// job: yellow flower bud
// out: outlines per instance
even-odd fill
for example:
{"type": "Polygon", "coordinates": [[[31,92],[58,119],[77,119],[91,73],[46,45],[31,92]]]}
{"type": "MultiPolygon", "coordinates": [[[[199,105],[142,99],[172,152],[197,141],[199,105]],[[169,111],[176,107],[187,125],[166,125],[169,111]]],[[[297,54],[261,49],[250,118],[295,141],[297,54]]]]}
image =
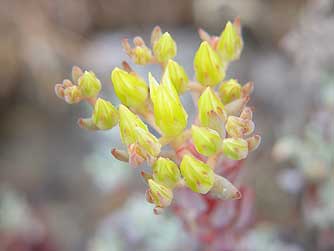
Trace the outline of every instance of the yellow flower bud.
{"type": "Polygon", "coordinates": [[[161,147],[161,145],[156,137],[148,131],[140,127],[136,127],[133,129],[136,137],[136,142],[147,152],[149,156],[153,156],[155,157],[159,155],[161,147]]]}
{"type": "Polygon", "coordinates": [[[92,120],[96,127],[101,130],[105,130],[113,128],[118,122],[119,117],[117,109],[111,103],[100,98],[96,101],[94,108],[94,111],[92,116],[92,120]]]}
{"type": "Polygon", "coordinates": [[[239,160],[244,159],[247,157],[248,153],[248,145],[247,141],[241,138],[227,138],[223,140],[223,147],[222,147],[224,155],[229,158],[235,160],[239,160]]]}
{"type": "Polygon", "coordinates": [[[72,104],[80,102],[82,98],[82,93],[80,89],[76,86],[71,86],[66,88],[65,87],[64,94],[64,99],[68,104],[72,104]]]}
{"type": "Polygon", "coordinates": [[[231,22],[228,22],[225,27],[219,38],[217,45],[217,51],[221,58],[225,61],[232,61],[238,59],[242,50],[243,44],[242,38],[237,29],[231,22]]]}
{"type": "Polygon", "coordinates": [[[209,86],[213,86],[217,85],[220,81],[224,79],[225,75],[225,66],[220,59],[218,55],[211,47],[208,42],[204,41],[201,44],[195,55],[194,60],[194,68],[197,80],[203,85],[209,86]]]}
{"type": "Polygon", "coordinates": [[[152,58],[152,54],[150,49],[145,46],[137,46],[133,49],[132,54],[132,59],[133,59],[135,64],[143,65],[148,64],[151,62],[152,58]]]}
{"type": "Polygon", "coordinates": [[[173,194],[171,190],[163,185],[158,183],[151,179],[149,181],[148,179],[149,187],[149,195],[150,199],[157,207],[162,208],[168,207],[171,203],[173,199],[173,194]]]}
{"type": "Polygon", "coordinates": [[[252,120],[244,119],[234,116],[229,116],[226,123],[225,128],[229,136],[234,137],[241,137],[246,136],[250,134],[254,131],[255,126],[253,121],[252,120]]]}
{"type": "Polygon", "coordinates": [[[195,158],[191,155],[186,154],[183,158],[180,165],[181,173],[185,180],[186,185],[192,190],[199,193],[204,194],[208,193],[212,187],[214,183],[214,173],[210,166],[203,162],[195,158]]]}
{"type": "Polygon", "coordinates": [[[167,137],[177,136],[179,134],[184,130],[187,124],[187,118],[188,116],[180,100],[174,87],[165,83],[159,85],[152,75],[149,72],[150,94],[154,109],[154,115],[156,124],[167,137]]]}
{"type": "Polygon", "coordinates": [[[197,151],[202,154],[206,156],[210,156],[216,153],[221,149],[222,145],[222,141],[219,134],[216,131],[206,127],[198,127],[194,125],[192,127],[192,136],[193,142],[197,151]]]}
{"type": "Polygon", "coordinates": [[[121,138],[124,145],[129,145],[135,142],[136,138],[135,134],[133,130],[134,128],[139,127],[146,131],[148,131],[147,127],[140,118],[129,110],[126,106],[120,104],[119,109],[119,122],[121,138]]]}
{"type": "Polygon", "coordinates": [[[131,112],[128,108],[123,105],[120,105],[119,110],[119,115],[120,117],[119,122],[121,138],[123,143],[128,146],[132,144],[137,143],[142,149],[134,149],[138,152],[139,150],[143,156],[143,150],[145,151],[145,154],[147,154],[146,159],[152,156],[157,156],[160,152],[161,145],[158,140],[154,135],[150,133],[147,127],[141,120],[138,116],[131,112]]]}
{"type": "Polygon", "coordinates": [[[99,80],[99,79],[96,78],[95,74],[91,71],[85,71],[78,81],[78,86],[83,96],[87,98],[91,98],[96,97],[99,93],[101,89],[101,84],[99,80]]]}
{"type": "Polygon", "coordinates": [[[223,82],[219,89],[219,95],[224,105],[225,104],[229,103],[232,101],[240,98],[241,96],[241,85],[234,79],[230,79],[229,81],[223,82]]]}
{"type": "Polygon", "coordinates": [[[134,108],[139,108],[143,106],[147,98],[148,94],[148,88],[145,82],[140,78],[121,69],[117,67],[112,71],[111,77],[114,87],[115,92],[117,96],[124,105],[134,108]]]}
{"type": "Polygon", "coordinates": [[[171,82],[168,84],[172,84],[176,90],[179,94],[183,93],[185,91],[189,81],[187,76],[183,67],[181,66],[176,62],[172,60],[169,60],[162,78],[162,83],[171,82]]]}
{"type": "Polygon", "coordinates": [[[157,161],[154,164],[152,168],[153,170],[153,176],[154,180],[167,187],[172,188],[177,184],[181,177],[180,175],[180,171],[177,165],[172,161],[167,158],[165,158],[159,157],[157,161]]]}
{"type": "Polygon", "coordinates": [[[158,40],[154,42],[153,47],[153,51],[156,58],[158,62],[162,63],[166,63],[169,59],[171,59],[175,57],[177,52],[177,47],[175,42],[171,36],[168,32],[166,32],[161,35],[158,40]]]}
{"type": "Polygon", "coordinates": [[[198,101],[199,119],[200,122],[202,126],[207,127],[208,127],[217,131],[220,135],[224,135],[224,123],[226,120],[226,114],[224,108],[224,106],[216,95],[210,87],[207,87],[205,91],[203,92],[198,101]]]}

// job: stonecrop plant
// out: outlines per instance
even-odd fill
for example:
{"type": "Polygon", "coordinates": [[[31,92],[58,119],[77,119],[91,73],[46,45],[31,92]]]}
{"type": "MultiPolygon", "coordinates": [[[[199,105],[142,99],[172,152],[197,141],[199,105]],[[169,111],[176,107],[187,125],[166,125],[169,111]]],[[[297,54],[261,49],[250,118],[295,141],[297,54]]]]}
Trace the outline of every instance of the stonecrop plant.
{"type": "Polygon", "coordinates": [[[187,187],[196,193],[206,194],[219,199],[239,199],[241,195],[237,188],[227,179],[215,173],[215,169],[218,159],[225,158],[236,160],[245,159],[249,153],[257,148],[261,139],[259,135],[252,135],[255,127],[252,117],[252,109],[247,106],[254,84],[250,82],[242,86],[236,79],[225,79],[227,67],[233,61],[239,59],[243,44],[239,18],[232,23],[228,22],[220,37],[211,36],[203,30],[198,30],[202,41],[194,57],[195,81],[190,80],[182,66],[172,59],[178,54],[176,42],[168,32],[162,33],[160,27],[154,27],[151,36],[151,49],[147,46],[141,37],[134,37],[132,47],[127,39],[122,40],[122,47],[134,63],[139,65],[158,64],[164,70],[161,78],[148,74],[147,79],[139,76],[125,60],[120,67],[114,68],[111,73],[111,79],[115,92],[121,103],[118,107],[99,97],[102,84],[92,71],[83,71],[75,65],[72,70],[72,80],[65,79],[61,84],[56,84],[55,91],[58,97],[71,104],[87,101],[92,107],[92,117],[79,119],[78,123],[80,127],[90,130],[109,130],[119,125],[121,139],[125,149],[112,149],[112,155],[118,160],[127,162],[134,167],[147,163],[151,168],[151,173],[142,171],[142,175],[148,186],[146,193],[146,200],[155,205],[154,212],[158,214],[172,203],[174,189],[187,187]],[[181,101],[180,96],[188,92],[192,95],[197,113],[194,121],[188,122],[188,114],[181,101]],[[191,143],[195,150],[183,147],[191,143]]]}

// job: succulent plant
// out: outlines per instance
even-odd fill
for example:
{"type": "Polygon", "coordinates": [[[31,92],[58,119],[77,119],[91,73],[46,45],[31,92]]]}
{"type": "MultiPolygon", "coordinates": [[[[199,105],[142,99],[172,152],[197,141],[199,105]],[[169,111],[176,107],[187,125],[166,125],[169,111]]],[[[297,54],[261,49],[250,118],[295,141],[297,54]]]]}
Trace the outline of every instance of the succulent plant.
{"type": "Polygon", "coordinates": [[[139,76],[126,61],[111,71],[111,78],[115,93],[121,103],[118,107],[100,97],[101,82],[92,71],[83,71],[75,65],[72,71],[72,81],[67,79],[55,86],[56,95],[70,104],[87,101],[93,108],[92,118],[83,118],[78,121],[80,127],[90,130],[109,130],[119,124],[120,133],[125,149],[112,149],[112,155],[120,161],[128,162],[133,168],[146,163],[152,168],[152,173],[141,172],[148,186],[146,193],[147,201],[155,205],[154,212],[158,214],[166,207],[172,204],[174,191],[186,187],[197,193],[206,194],[218,200],[239,199],[241,194],[228,178],[220,176],[215,170],[218,161],[223,157],[235,160],[245,159],[249,153],[257,148],[260,143],[260,135],[252,135],[255,127],[252,118],[252,110],[247,106],[254,84],[250,82],[242,86],[236,79],[224,80],[228,64],[239,58],[243,45],[240,22],[237,18],[234,23],[228,22],[220,37],[211,36],[200,29],[200,36],[203,40],[194,56],[194,67],[196,80],[190,81],[183,67],[174,60],[177,50],[176,42],[168,32],[162,33],[160,27],[154,27],[151,37],[151,50],[140,36],[133,39],[134,47],[126,39],[122,41],[123,48],[134,63],[139,65],[158,64],[164,70],[160,81],[149,72],[147,85],[145,78],[139,76]],[[187,113],[179,96],[185,93],[190,93],[194,99],[194,106],[199,108],[195,121],[189,122],[187,113]],[[196,149],[192,152],[186,149],[190,147],[196,149]]]}

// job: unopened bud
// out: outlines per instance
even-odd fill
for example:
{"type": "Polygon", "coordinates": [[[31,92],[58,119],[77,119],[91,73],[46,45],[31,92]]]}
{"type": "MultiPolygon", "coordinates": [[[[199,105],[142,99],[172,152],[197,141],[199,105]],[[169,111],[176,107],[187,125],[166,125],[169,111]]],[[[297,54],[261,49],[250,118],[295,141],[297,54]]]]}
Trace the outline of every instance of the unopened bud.
{"type": "Polygon", "coordinates": [[[172,188],[177,184],[181,177],[180,175],[180,171],[177,165],[172,161],[167,158],[165,158],[159,157],[157,161],[154,164],[152,168],[153,170],[153,176],[154,180],[165,186],[169,188],[172,188]]]}
{"type": "Polygon", "coordinates": [[[200,40],[206,41],[210,43],[211,41],[211,36],[204,30],[200,28],[199,30],[198,28],[198,33],[200,38],[202,39],[200,40]]]}
{"type": "Polygon", "coordinates": [[[152,75],[149,72],[150,94],[154,109],[154,113],[155,121],[157,125],[161,130],[165,136],[170,137],[178,135],[184,130],[187,124],[187,118],[188,116],[183,106],[175,89],[172,85],[168,85],[167,83],[163,83],[159,85],[152,75]]]}
{"type": "Polygon", "coordinates": [[[248,102],[250,98],[248,97],[250,96],[246,96],[235,100],[225,105],[224,107],[227,114],[227,115],[238,116],[239,116],[244,108],[248,102]]]}
{"type": "Polygon", "coordinates": [[[250,96],[254,89],[254,84],[253,82],[249,82],[244,85],[242,87],[241,94],[242,92],[242,97],[250,96]]]}
{"type": "Polygon", "coordinates": [[[216,153],[221,149],[222,145],[222,141],[220,136],[215,130],[205,127],[198,127],[194,125],[192,127],[192,136],[193,142],[197,151],[205,156],[210,156],[216,153]]]}
{"type": "Polygon", "coordinates": [[[59,98],[63,99],[64,97],[64,88],[62,84],[56,84],[55,87],[55,92],[58,98],[59,98]]]}
{"type": "Polygon", "coordinates": [[[257,149],[261,142],[261,136],[259,135],[255,135],[247,139],[248,146],[248,150],[249,152],[253,151],[257,149]]]}
{"type": "Polygon", "coordinates": [[[73,85],[73,83],[68,79],[64,79],[62,83],[63,87],[66,88],[74,86],[73,85]]]}
{"type": "Polygon", "coordinates": [[[210,191],[210,195],[214,197],[215,198],[225,200],[235,199],[239,199],[241,198],[241,194],[239,191],[230,181],[223,177],[218,175],[215,175],[215,181],[213,186],[211,190],[210,191]]]}
{"type": "Polygon", "coordinates": [[[126,106],[120,104],[119,109],[119,122],[121,138],[124,145],[129,145],[135,142],[136,142],[136,137],[135,133],[133,129],[136,127],[140,127],[146,131],[148,131],[147,127],[139,117],[129,110],[126,106]]]}
{"type": "Polygon", "coordinates": [[[253,121],[251,120],[246,119],[242,119],[238,117],[234,116],[229,116],[226,123],[225,127],[227,132],[229,136],[239,138],[246,136],[250,134],[254,131],[255,126],[253,121]]]}
{"type": "Polygon", "coordinates": [[[93,118],[79,118],[78,122],[77,122],[78,124],[81,128],[94,131],[94,130],[98,130],[98,129],[92,119],[93,118]]]}
{"type": "Polygon", "coordinates": [[[241,85],[234,79],[230,79],[229,81],[223,82],[219,89],[219,94],[223,104],[227,104],[234,100],[239,99],[241,96],[241,85]]]}
{"type": "Polygon", "coordinates": [[[150,49],[145,46],[136,46],[133,50],[133,54],[132,58],[133,58],[135,64],[143,65],[148,64],[152,61],[152,54],[150,49]]]}
{"type": "Polygon", "coordinates": [[[128,55],[130,57],[131,57],[135,64],[144,65],[152,62],[152,55],[151,51],[145,44],[145,43],[141,37],[135,37],[133,41],[135,46],[136,47],[132,48],[131,47],[127,39],[122,40],[122,45],[125,51],[128,55]]]}
{"type": "Polygon", "coordinates": [[[161,28],[159,26],[155,26],[153,30],[152,29],[151,38],[151,42],[152,46],[157,42],[162,35],[161,28]]]}
{"type": "Polygon", "coordinates": [[[194,60],[194,67],[196,78],[202,85],[209,86],[213,86],[217,85],[220,81],[224,79],[225,75],[225,66],[220,59],[218,55],[211,47],[208,42],[204,41],[201,44],[195,55],[194,60]]]}
{"type": "Polygon", "coordinates": [[[74,83],[77,83],[79,79],[83,74],[83,72],[81,68],[77,66],[73,66],[72,69],[72,79],[74,83]]]}
{"type": "Polygon", "coordinates": [[[140,118],[123,105],[120,105],[119,110],[120,120],[119,124],[120,128],[122,143],[128,146],[135,143],[138,144],[132,153],[137,153],[141,156],[147,160],[153,156],[157,156],[160,152],[161,145],[158,140],[154,135],[150,133],[147,127],[140,119],[140,118]]]}
{"type": "Polygon", "coordinates": [[[223,147],[222,147],[224,155],[229,158],[235,160],[239,160],[244,159],[247,157],[248,153],[248,142],[245,140],[241,138],[227,138],[223,140],[223,147]]]}
{"type": "Polygon", "coordinates": [[[177,50],[176,43],[168,32],[163,33],[155,43],[154,41],[153,47],[153,51],[156,58],[158,62],[163,63],[167,63],[168,60],[173,58],[176,56],[177,50]]]}
{"type": "Polygon", "coordinates": [[[160,208],[164,208],[169,206],[171,203],[173,199],[173,195],[172,190],[171,190],[163,185],[158,183],[151,179],[148,181],[149,185],[149,195],[151,199],[156,206],[160,208]]]}
{"type": "Polygon", "coordinates": [[[151,156],[155,157],[159,155],[161,147],[161,144],[160,144],[158,139],[151,133],[147,130],[144,129],[140,127],[136,127],[134,129],[133,128],[136,139],[136,142],[144,149],[148,156],[147,155],[146,159],[150,157],[151,156]]]}
{"type": "Polygon", "coordinates": [[[112,71],[111,78],[115,92],[117,96],[124,105],[135,108],[139,108],[143,106],[147,98],[148,92],[148,88],[145,82],[140,78],[121,69],[117,67],[112,71]]]}
{"type": "Polygon", "coordinates": [[[216,95],[210,87],[206,87],[208,88],[203,92],[198,101],[199,119],[200,122],[202,126],[207,127],[208,127],[217,131],[220,135],[224,135],[224,123],[226,120],[226,114],[224,108],[224,106],[216,95]]]}
{"type": "Polygon", "coordinates": [[[72,86],[67,88],[64,90],[64,97],[65,101],[69,104],[72,104],[80,102],[82,99],[82,93],[80,89],[76,86],[72,86]]]}
{"type": "Polygon", "coordinates": [[[168,84],[172,84],[176,90],[179,94],[183,93],[185,91],[189,81],[187,76],[183,67],[181,66],[176,62],[172,60],[169,60],[162,78],[162,83],[171,82],[168,84]]]}
{"type": "Polygon", "coordinates": [[[249,107],[245,107],[242,111],[240,115],[240,118],[243,119],[252,120],[253,116],[253,112],[251,108],[249,107]]]}
{"type": "Polygon", "coordinates": [[[235,60],[239,58],[242,50],[243,44],[242,38],[235,26],[230,22],[228,22],[225,27],[219,38],[217,45],[217,51],[221,58],[225,61],[231,61],[235,60]]]}
{"type": "Polygon", "coordinates": [[[210,166],[203,162],[193,157],[192,155],[186,154],[184,156],[180,165],[181,173],[185,180],[186,185],[192,190],[199,193],[204,194],[208,193],[212,187],[214,182],[214,173],[210,166]]]}
{"type": "Polygon", "coordinates": [[[111,152],[111,153],[114,157],[120,161],[127,162],[129,161],[129,157],[128,153],[122,150],[116,149],[118,148],[113,148],[111,152]]]}
{"type": "Polygon", "coordinates": [[[83,96],[84,97],[88,98],[92,98],[96,97],[99,93],[101,89],[101,84],[99,80],[99,79],[96,78],[95,74],[91,71],[85,71],[78,81],[78,86],[83,96]]]}
{"type": "Polygon", "coordinates": [[[113,128],[118,122],[119,121],[119,117],[117,109],[111,103],[100,98],[96,101],[94,108],[94,111],[92,117],[92,119],[97,128],[101,130],[105,130],[113,128]]]}

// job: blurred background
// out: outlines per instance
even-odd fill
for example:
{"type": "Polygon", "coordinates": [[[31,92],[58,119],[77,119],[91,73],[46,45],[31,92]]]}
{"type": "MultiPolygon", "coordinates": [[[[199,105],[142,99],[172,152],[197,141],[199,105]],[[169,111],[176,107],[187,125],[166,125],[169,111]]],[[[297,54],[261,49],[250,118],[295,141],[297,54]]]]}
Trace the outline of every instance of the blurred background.
{"type": "MultiPolygon", "coordinates": [[[[227,74],[243,83],[254,81],[256,86],[250,104],[256,107],[255,118],[257,132],[264,138],[260,148],[243,163],[246,173],[244,181],[255,191],[254,225],[240,238],[241,247],[234,247],[232,251],[274,251],[279,250],[334,251],[334,32],[334,0],[328,0],[167,0],[36,0],[32,1],[0,0],[0,251],[127,251],[228,250],[204,246],[184,229],[181,220],[171,212],[156,217],[144,197],[145,187],[137,170],[115,160],[110,153],[111,147],[120,145],[118,131],[88,133],[76,125],[77,117],[89,117],[90,111],[84,104],[69,106],[54,96],[54,85],[69,77],[72,65],[93,70],[103,83],[103,96],[115,101],[109,73],[124,60],[130,61],[120,45],[121,38],[141,35],[148,43],[151,29],[157,24],[170,32],[178,44],[178,53],[176,60],[184,66],[189,76],[193,76],[192,62],[194,53],[200,43],[196,28],[201,27],[213,34],[220,34],[227,21],[239,16],[242,22],[245,47],[240,60],[231,65],[227,74]]],[[[144,73],[143,67],[133,67],[137,72],[144,73]]]]}

